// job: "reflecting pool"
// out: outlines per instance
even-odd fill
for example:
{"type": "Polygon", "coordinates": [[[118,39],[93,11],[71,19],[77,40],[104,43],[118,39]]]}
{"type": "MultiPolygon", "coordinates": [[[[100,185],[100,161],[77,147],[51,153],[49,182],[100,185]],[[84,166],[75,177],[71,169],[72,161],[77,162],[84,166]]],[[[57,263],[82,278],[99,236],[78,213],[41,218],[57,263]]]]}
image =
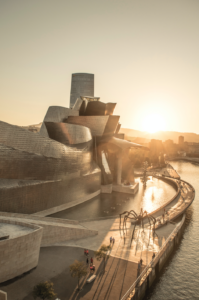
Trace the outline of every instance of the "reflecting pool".
{"type": "Polygon", "coordinates": [[[132,209],[138,213],[139,213],[141,208],[149,212],[153,211],[173,197],[177,191],[171,186],[165,182],[156,178],[152,178],[150,175],[146,188],[143,187],[143,184],[140,180],[140,178],[135,179],[135,181],[139,182],[139,189],[136,195],[125,194],[113,192],[112,194],[102,194],[84,203],[72,208],[50,215],[52,217],[70,219],[78,220],[93,219],[104,217],[116,216],[126,210],[130,210],[132,209]]]}

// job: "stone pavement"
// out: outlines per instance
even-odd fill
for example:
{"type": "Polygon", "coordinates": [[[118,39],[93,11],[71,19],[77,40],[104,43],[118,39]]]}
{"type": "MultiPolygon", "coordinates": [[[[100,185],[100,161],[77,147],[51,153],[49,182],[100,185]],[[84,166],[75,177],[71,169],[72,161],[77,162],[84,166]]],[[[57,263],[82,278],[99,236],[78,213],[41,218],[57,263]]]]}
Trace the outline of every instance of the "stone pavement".
{"type": "Polygon", "coordinates": [[[82,290],[78,293],[77,288],[77,279],[71,277],[69,270],[69,266],[73,263],[75,259],[82,261],[86,261],[86,257],[84,255],[84,251],[82,248],[72,247],[43,247],[41,249],[38,267],[29,273],[14,281],[5,284],[1,284],[1,290],[8,293],[8,300],[33,300],[32,291],[34,286],[39,283],[46,280],[51,280],[54,284],[54,288],[58,298],[62,300],[74,300],[78,299],[93,300],[106,300],[110,299],[119,300],[122,296],[128,290],[135,280],[137,275],[137,264],[135,263],[113,257],[109,257],[106,267],[106,272],[103,274],[103,262],[95,260],[92,249],[89,254],[94,258],[94,263],[96,267],[96,272],[97,278],[92,284],[86,284],[86,280],[89,275],[81,280],[81,286],[82,290]]]}
{"type": "Polygon", "coordinates": [[[115,244],[110,254],[111,256],[120,258],[134,262],[138,262],[142,257],[144,265],[145,264],[149,263],[152,257],[153,253],[158,251],[160,247],[168,236],[172,231],[176,225],[169,224],[163,228],[165,229],[163,231],[162,228],[159,235],[159,228],[156,232],[159,236],[152,237],[152,233],[147,227],[143,231],[140,227],[136,227],[134,238],[131,244],[131,238],[133,229],[133,225],[129,222],[127,222],[127,230],[125,230],[125,236],[119,229],[119,219],[115,219],[110,219],[86,222],[82,223],[83,227],[85,225],[88,229],[91,228],[94,230],[98,230],[98,235],[95,236],[77,240],[72,240],[56,244],[58,246],[69,246],[76,247],[87,248],[91,249],[95,251],[103,244],[109,245],[111,236],[115,238],[115,244]]]}

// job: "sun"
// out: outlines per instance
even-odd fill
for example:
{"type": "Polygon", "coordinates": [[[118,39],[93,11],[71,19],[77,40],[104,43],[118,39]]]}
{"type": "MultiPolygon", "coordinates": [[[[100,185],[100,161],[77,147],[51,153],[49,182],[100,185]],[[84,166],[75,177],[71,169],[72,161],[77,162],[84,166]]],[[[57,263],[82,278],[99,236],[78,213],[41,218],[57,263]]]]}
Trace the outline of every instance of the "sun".
{"type": "Polygon", "coordinates": [[[163,116],[159,114],[151,113],[144,118],[143,123],[143,130],[152,133],[154,133],[158,131],[165,130],[165,121],[163,116]]]}

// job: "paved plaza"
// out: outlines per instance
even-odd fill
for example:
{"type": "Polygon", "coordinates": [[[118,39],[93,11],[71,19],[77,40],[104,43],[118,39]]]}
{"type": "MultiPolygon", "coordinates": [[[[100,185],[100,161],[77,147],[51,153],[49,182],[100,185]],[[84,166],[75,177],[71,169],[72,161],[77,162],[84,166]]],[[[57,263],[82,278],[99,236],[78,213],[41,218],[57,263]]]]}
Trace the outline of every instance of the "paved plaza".
{"type": "MultiPolygon", "coordinates": [[[[106,272],[103,274],[103,265],[102,261],[97,261],[94,257],[94,263],[96,267],[96,272],[97,278],[92,284],[86,284],[86,279],[88,278],[89,274],[81,280],[81,286],[82,290],[78,293],[77,288],[77,279],[70,276],[69,267],[74,261],[75,259],[86,262],[86,258],[84,255],[84,249],[75,247],[45,247],[41,249],[39,263],[36,269],[11,283],[1,284],[1,289],[6,292],[7,292],[9,300],[33,300],[32,291],[34,286],[42,281],[51,280],[54,284],[54,288],[57,295],[61,300],[90,299],[96,300],[99,299],[120,299],[122,295],[126,292],[136,279],[137,271],[137,264],[132,262],[113,257],[109,257],[106,267],[106,272]]],[[[92,249],[90,252],[90,257],[94,255],[92,249]]]]}

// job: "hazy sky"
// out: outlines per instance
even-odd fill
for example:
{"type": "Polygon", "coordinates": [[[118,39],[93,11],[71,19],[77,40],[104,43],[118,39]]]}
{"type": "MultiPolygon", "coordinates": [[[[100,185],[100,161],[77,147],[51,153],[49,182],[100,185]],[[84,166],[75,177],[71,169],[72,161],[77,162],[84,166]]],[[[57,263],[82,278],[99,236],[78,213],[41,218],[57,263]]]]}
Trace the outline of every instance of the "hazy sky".
{"type": "Polygon", "coordinates": [[[71,73],[80,72],[95,73],[95,96],[100,96],[103,102],[118,102],[115,114],[121,115],[122,126],[141,130],[156,126],[160,129],[180,131],[199,132],[199,0],[135,0],[0,0],[0,120],[13,124],[20,125],[36,124],[42,121],[49,105],[69,106],[71,73]]]}

